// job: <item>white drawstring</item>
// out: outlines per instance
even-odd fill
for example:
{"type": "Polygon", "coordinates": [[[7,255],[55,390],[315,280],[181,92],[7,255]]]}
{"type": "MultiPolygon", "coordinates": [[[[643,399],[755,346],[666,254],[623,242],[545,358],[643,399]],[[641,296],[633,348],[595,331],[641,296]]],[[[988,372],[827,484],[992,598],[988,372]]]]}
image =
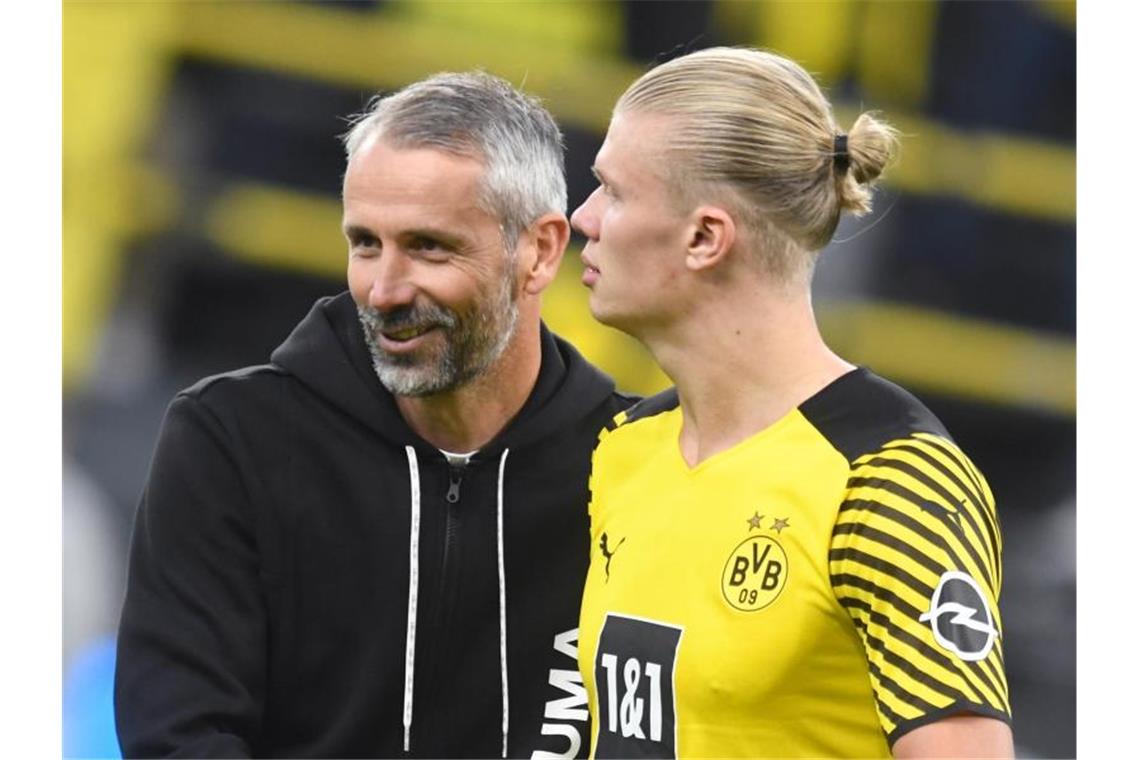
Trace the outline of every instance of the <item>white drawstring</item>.
{"type": "MultiPolygon", "coordinates": [[[[412,719],[416,621],[418,596],[420,507],[420,486],[417,458],[413,447],[406,446],[411,486],[411,517],[409,559],[408,615],[405,660],[405,679],[403,721],[404,733],[404,752],[410,751],[410,732],[412,719]]],[[[504,505],[503,490],[505,466],[510,449],[504,449],[500,459],[497,496],[497,539],[499,596],[500,652],[502,694],[502,757],[507,758],[509,723],[509,706],[506,635],[506,590],[504,548],[503,515],[504,505]]]]}
{"type": "Polygon", "coordinates": [[[502,691],[502,757],[507,758],[508,743],[509,713],[506,635],[506,589],[504,551],[504,535],[503,526],[504,504],[503,491],[505,464],[510,450],[505,448],[500,458],[498,482],[497,515],[498,578],[499,582],[500,652],[502,691]]]}
{"type": "Polygon", "coordinates": [[[412,718],[416,623],[418,596],[420,509],[420,484],[417,459],[413,446],[406,446],[411,488],[411,515],[409,563],[408,616],[407,621],[403,720],[404,734],[404,751],[408,752],[410,748],[410,733],[412,718]]]}

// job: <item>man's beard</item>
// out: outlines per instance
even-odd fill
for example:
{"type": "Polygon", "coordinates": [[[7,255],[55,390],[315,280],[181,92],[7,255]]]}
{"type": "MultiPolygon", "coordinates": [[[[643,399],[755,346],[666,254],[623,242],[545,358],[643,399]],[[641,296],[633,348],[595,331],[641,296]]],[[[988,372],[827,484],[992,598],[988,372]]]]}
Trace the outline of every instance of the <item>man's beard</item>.
{"type": "Polygon", "coordinates": [[[472,311],[464,315],[424,298],[384,313],[370,307],[358,305],[358,313],[376,373],[383,385],[394,395],[419,397],[455,390],[485,373],[499,358],[514,335],[518,314],[512,270],[509,266],[496,292],[476,304],[472,311]],[[391,354],[381,349],[376,336],[382,331],[389,333],[409,328],[425,329],[434,327],[442,332],[442,345],[427,345],[407,354],[391,354]]]}

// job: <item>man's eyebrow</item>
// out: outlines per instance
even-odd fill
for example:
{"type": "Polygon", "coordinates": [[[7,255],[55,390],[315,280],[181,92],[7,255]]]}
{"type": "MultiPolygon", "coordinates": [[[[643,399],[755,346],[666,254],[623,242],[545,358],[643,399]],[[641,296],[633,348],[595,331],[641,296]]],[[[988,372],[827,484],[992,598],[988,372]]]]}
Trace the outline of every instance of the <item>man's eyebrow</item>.
{"type": "Polygon", "coordinates": [[[427,226],[412,228],[401,231],[400,237],[407,238],[426,238],[436,240],[445,244],[456,246],[462,246],[467,244],[468,240],[464,235],[450,231],[427,226]]]}
{"type": "Polygon", "coordinates": [[[351,238],[366,236],[375,236],[369,228],[356,224],[343,224],[342,227],[343,234],[347,237],[353,237],[351,238]]]}
{"type": "MultiPolygon", "coordinates": [[[[399,234],[400,238],[424,238],[433,239],[446,244],[457,246],[462,246],[468,242],[466,237],[455,232],[429,226],[424,226],[401,230],[399,234]]],[[[380,236],[364,225],[356,224],[345,224],[342,229],[345,236],[351,238],[366,237],[364,236],[378,238],[380,236]]]]}

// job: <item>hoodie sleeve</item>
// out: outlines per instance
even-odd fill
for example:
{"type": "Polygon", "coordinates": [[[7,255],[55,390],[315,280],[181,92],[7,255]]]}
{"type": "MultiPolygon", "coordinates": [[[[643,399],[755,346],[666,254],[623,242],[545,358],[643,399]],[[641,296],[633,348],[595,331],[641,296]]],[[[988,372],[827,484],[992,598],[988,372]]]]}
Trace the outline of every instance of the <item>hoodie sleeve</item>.
{"type": "Polygon", "coordinates": [[[181,395],[172,403],[162,427],[146,486],[136,517],[131,544],[127,590],[120,624],[114,694],[117,730],[124,756],[249,757],[261,720],[266,664],[266,615],[258,577],[259,569],[251,505],[224,430],[212,413],[196,397],[181,395]]]}

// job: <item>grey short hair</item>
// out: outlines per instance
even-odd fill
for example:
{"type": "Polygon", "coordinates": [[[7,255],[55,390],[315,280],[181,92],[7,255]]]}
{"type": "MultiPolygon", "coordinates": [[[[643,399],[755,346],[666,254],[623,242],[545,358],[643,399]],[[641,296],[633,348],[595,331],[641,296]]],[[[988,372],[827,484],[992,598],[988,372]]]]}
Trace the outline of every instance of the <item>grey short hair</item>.
{"type": "Polygon", "coordinates": [[[480,195],[480,207],[499,218],[508,255],[514,251],[519,235],[538,217],[548,212],[566,213],[567,204],[562,135],[552,116],[537,99],[522,93],[505,80],[483,72],[437,74],[386,96],[373,98],[365,112],[351,118],[349,131],[342,137],[349,162],[365,141],[377,134],[399,147],[432,147],[452,154],[475,157],[483,162],[485,169],[480,195]]]}

